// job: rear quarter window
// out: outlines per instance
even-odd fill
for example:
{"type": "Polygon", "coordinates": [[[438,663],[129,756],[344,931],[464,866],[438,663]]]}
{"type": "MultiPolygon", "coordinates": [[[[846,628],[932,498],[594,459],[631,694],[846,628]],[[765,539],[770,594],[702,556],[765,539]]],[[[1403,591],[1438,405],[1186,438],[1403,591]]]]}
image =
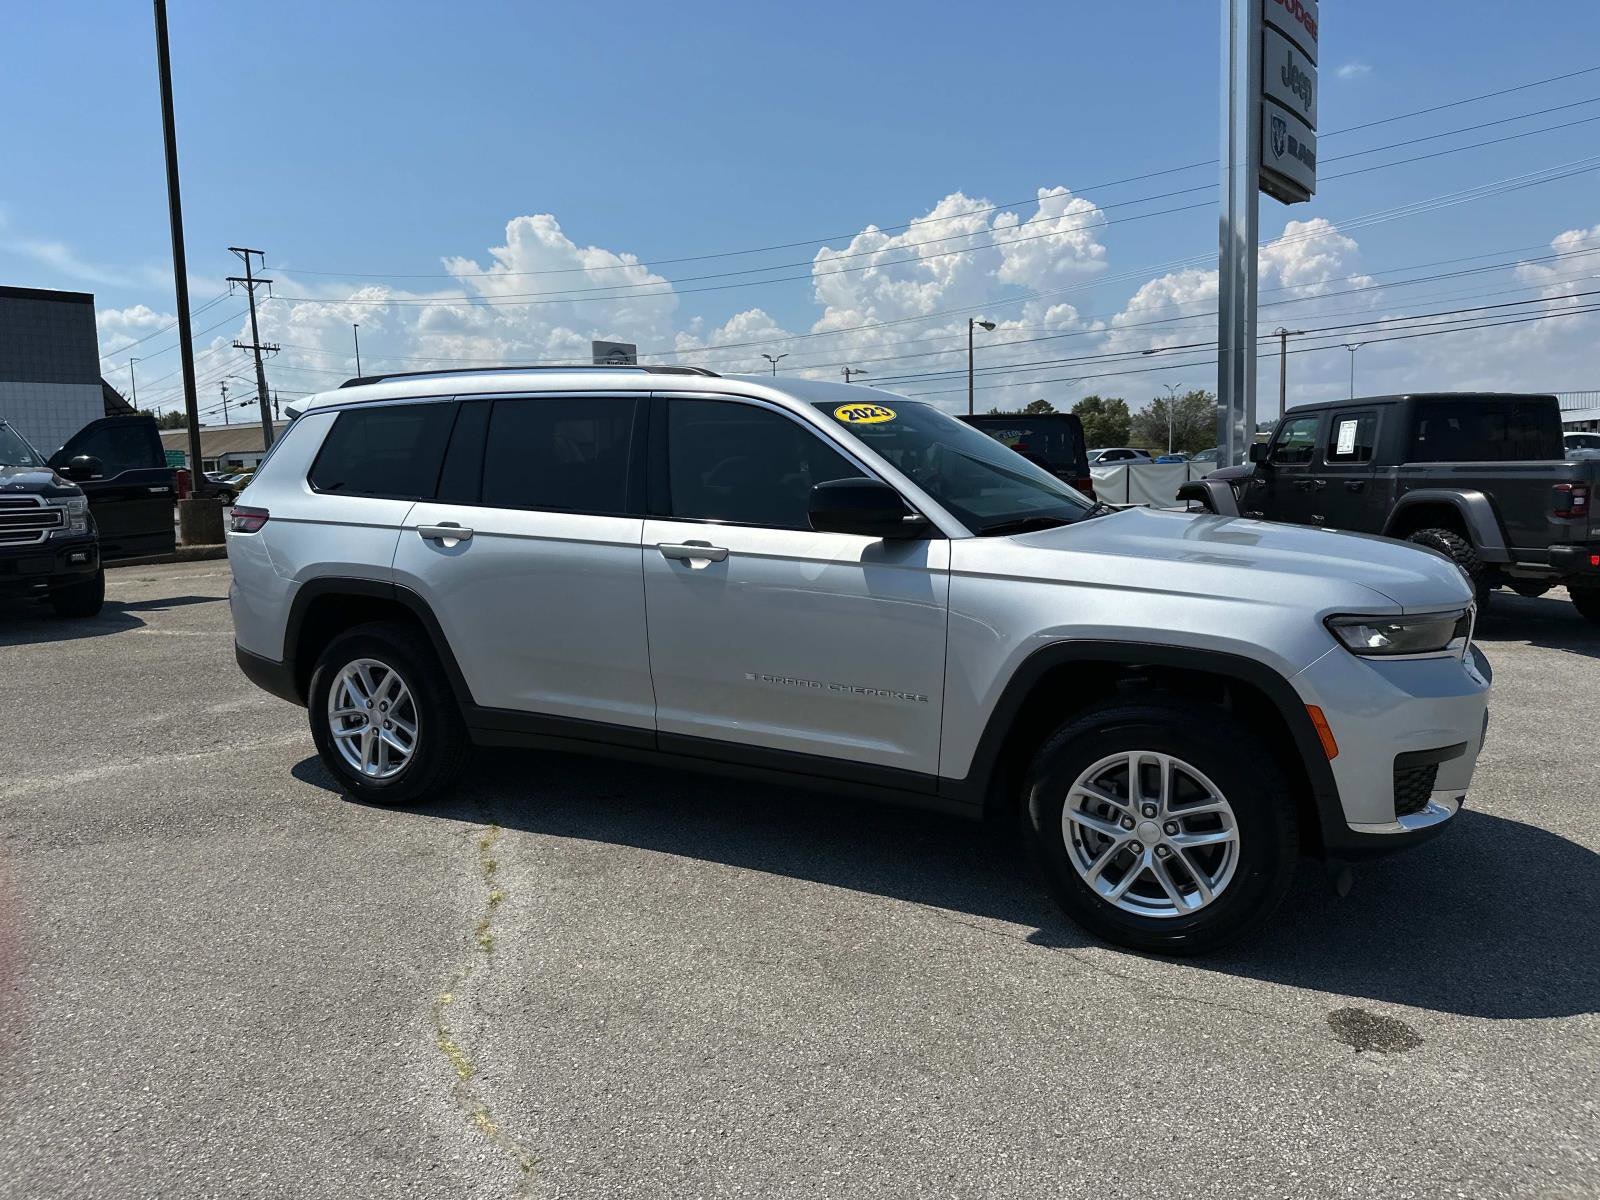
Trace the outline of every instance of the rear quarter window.
{"type": "Polygon", "coordinates": [[[1558,407],[1551,401],[1509,399],[1495,402],[1426,401],[1418,404],[1413,434],[1411,460],[1420,462],[1527,461],[1560,460],[1565,456],[1558,407]]]}
{"type": "Polygon", "coordinates": [[[350,408],[339,413],[308,474],[308,482],[319,493],[405,499],[432,499],[456,407],[453,403],[437,402],[350,408]]]}

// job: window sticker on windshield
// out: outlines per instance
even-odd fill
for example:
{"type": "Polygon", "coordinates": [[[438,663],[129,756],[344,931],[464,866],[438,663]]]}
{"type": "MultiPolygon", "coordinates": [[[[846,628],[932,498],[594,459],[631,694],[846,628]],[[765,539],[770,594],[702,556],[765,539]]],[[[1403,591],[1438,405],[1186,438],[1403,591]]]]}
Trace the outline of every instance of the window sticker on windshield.
{"type": "Polygon", "coordinates": [[[833,413],[834,419],[847,424],[872,424],[892,421],[897,417],[894,410],[881,405],[868,403],[850,403],[834,408],[833,413]]]}
{"type": "Polygon", "coordinates": [[[1348,455],[1354,453],[1358,423],[1358,419],[1351,419],[1339,422],[1337,435],[1336,454],[1341,455],[1348,455]]]}

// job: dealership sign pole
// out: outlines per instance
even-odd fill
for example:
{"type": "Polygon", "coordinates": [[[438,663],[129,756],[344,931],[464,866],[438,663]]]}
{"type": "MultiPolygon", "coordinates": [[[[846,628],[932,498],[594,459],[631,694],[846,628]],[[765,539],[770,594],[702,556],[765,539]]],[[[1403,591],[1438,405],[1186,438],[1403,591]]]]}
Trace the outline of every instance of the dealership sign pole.
{"type": "Polygon", "coordinates": [[[1256,312],[1260,190],[1287,204],[1308,200],[1315,190],[1316,73],[1318,0],[1222,0],[1222,46],[1226,69],[1222,97],[1218,355],[1219,457],[1226,464],[1239,464],[1253,438],[1256,420],[1256,312]]]}

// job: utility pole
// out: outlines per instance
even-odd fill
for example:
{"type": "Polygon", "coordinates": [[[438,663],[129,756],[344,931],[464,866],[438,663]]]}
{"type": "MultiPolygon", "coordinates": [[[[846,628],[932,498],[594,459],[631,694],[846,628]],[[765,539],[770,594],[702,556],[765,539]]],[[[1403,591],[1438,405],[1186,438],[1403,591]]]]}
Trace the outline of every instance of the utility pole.
{"type": "Polygon", "coordinates": [[[868,373],[866,369],[846,366],[841,369],[846,384],[850,383],[852,374],[858,375],[868,373]]]}
{"type": "Polygon", "coordinates": [[[140,359],[136,357],[130,357],[129,362],[130,380],[132,403],[136,412],[138,410],[135,365],[140,359]]]}
{"type": "Polygon", "coordinates": [[[359,348],[359,323],[352,323],[355,351],[355,357],[357,377],[361,377],[360,351],[359,348]]]}
{"type": "Polygon", "coordinates": [[[1273,332],[1280,340],[1280,372],[1279,405],[1280,415],[1286,411],[1286,364],[1287,342],[1288,337],[1302,335],[1305,331],[1291,330],[1281,326],[1273,332]]]}
{"type": "Polygon", "coordinates": [[[788,357],[788,352],[774,356],[764,353],[761,356],[771,364],[772,370],[772,374],[775,378],[777,371],[777,363],[784,357],[788,357]]]}
{"type": "Polygon", "coordinates": [[[987,331],[993,331],[996,327],[995,323],[991,321],[968,318],[968,415],[974,415],[974,326],[981,326],[987,331]]]}
{"type": "MultiPolygon", "coordinates": [[[[183,389],[188,429],[189,456],[192,470],[191,487],[195,498],[210,493],[201,469],[201,446],[184,240],[167,26],[166,0],[154,0],[154,10],[172,251],[183,389]]],[[[219,531],[213,540],[221,540],[219,531]]],[[[220,522],[220,506],[217,511],[220,522]]]]}
{"type": "Polygon", "coordinates": [[[259,338],[255,287],[265,283],[269,288],[273,280],[255,277],[252,270],[251,255],[259,256],[264,267],[264,251],[230,245],[229,250],[241,258],[245,265],[245,277],[228,277],[229,284],[244,284],[248,293],[251,329],[251,341],[248,345],[235,339],[233,345],[237,348],[252,350],[254,357],[260,415],[263,437],[263,450],[270,448],[273,442],[273,429],[262,355],[262,351],[275,352],[281,348],[275,344],[262,345],[259,338]]]}
{"type": "Polygon", "coordinates": [[[228,392],[229,386],[228,382],[225,378],[220,384],[221,404],[225,426],[231,425],[231,420],[228,402],[228,392]]]}
{"type": "Polygon", "coordinates": [[[273,416],[275,421],[281,419],[278,392],[274,389],[272,395],[273,416]]]}

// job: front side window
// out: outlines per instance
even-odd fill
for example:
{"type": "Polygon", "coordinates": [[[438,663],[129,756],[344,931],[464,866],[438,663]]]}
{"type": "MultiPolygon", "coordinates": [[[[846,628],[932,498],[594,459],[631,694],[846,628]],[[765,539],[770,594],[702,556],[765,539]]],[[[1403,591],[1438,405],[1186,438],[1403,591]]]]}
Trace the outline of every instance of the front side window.
{"type": "Polygon", "coordinates": [[[452,403],[416,403],[396,405],[354,407],[339,412],[308,475],[309,484],[320,493],[403,499],[431,499],[435,492],[440,465],[456,408],[452,403]]]}
{"type": "Polygon", "coordinates": [[[601,515],[629,515],[640,511],[641,504],[630,501],[629,486],[636,438],[642,436],[642,401],[635,397],[582,396],[496,400],[493,405],[483,457],[482,504],[486,506],[601,515]]]}
{"type": "Polygon", "coordinates": [[[1281,427],[1274,441],[1270,457],[1272,462],[1285,465],[1296,465],[1309,463],[1313,459],[1321,416],[1313,415],[1290,420],[1281,427]]]}
{"type": "Polygon", "coordinates": [[[4,423],[0,421],[0,466],[34,467],[43,466],[42,461],[25,439],[4,423]]]}
{"type": "Polygon", "coordinates": [[[165,460],[158,434],[151,425],[141,422],[110,423],[89,428],[71,438],[53,457],[52,462],[60,467],[79,455],[100,459],[105,477],[115,476],[130,470],[142,470],[165,466],[165,460]]]}
{"type": "Polygon", "coordinates": [[[793,419],[768,409],[727,401],[675,399],[668,404],[667,439],[667,469],[672,517],[808,531],[810,490],[816,483],[862,476],[862,472],[839,453],[793,419]]]}
{"type": "Polygon", "coordinates": [[[1359,464],[1372,461],[1377,419],[1376,412],[1347,413],[1335,412],[1332,420],[1324,455],[1325,462],[1336,464],[1359,464]]]}
{"type": "Polygon", "coordinates": [[[884,403],[818,403],[814,406],[854,438],[885,458],[975,534],[998,534],[1071,523],[1102,510],[1053,475],[974,428],[925,403],[879,393],[885,397],[884,403]]]}

